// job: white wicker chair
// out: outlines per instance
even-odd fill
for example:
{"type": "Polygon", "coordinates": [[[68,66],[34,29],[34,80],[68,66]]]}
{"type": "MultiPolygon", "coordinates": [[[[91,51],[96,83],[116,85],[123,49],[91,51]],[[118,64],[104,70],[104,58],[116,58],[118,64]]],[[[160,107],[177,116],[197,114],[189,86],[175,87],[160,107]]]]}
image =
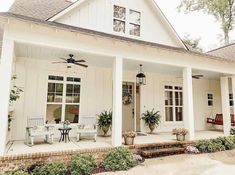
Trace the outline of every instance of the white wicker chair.
{"type": "Polygon", "coordinates": [[[54,143],[53,142],[54,131],[54,127],[52,126],[46,126],[44,120],[44,118],[29,118],[28,121],[26,129],[26,143],[28,146],[32,146],[34,145],[34,141],[35,137],[44,137],[46,142],[50,144],[54,143]]]}
{"type": "Polygon", "coordinates": [[[79,122],[77,130],[77,141],[81,140],[80,139],[80,136],[83,135],[89,135],[94,136],[94,140],[96,143],[97,133],[97,118],[92,116],[87,116],[85,117],[81,117],[79,118],[79,122]]]}

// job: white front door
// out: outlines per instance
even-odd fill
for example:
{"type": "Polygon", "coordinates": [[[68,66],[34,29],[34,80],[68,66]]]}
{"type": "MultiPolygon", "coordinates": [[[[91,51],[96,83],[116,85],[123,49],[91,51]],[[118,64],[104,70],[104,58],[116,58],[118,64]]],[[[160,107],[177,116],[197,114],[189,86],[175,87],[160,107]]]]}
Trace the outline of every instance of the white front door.
{"type": "Polygon", "coordinates": [[[127,131],[134,131],[135,129],[135,95],[135,90],[134,83],[130,82],[123,82],[123,116],[122,128],[124,132],[127,131]]]}

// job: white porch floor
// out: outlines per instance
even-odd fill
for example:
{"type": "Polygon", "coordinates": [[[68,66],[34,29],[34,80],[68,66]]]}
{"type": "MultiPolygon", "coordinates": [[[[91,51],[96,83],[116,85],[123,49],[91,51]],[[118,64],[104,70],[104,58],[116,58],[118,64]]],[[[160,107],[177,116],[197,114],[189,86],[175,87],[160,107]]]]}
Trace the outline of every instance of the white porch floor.
{"type": "MultiPolygon", "coordinates": [[[[41,142],[37,143],[32,147],[30,147],[24,144],[24,141],[14,141],[10,144],[8,146],[6,153],[6,155],[10,155],[25,154],[29,153],[46,152],[62,151],[69,150],[89,149],[96,148],[100,148],[111,147],[111,137],[97,137],[97,142],[93,142],[93,140],[85,139],[83,139],[77,143],[75,138],[71,138],[71,141],[66,143],[62,142],[59,143],[56,139],[52,145],[41,142]]],[[[141,136],[137,136],[135,139],[135,144],[142,144],[155,143],[168,142],[172,142],[176,141],[175,136],[170,133],[160,133],[153,135],[141,136]]],[[[196,140],[203,139],[215,138],[221,136],[223,136],[223,132],[215,131],[199,131],[195,133],[196,140]]]]}

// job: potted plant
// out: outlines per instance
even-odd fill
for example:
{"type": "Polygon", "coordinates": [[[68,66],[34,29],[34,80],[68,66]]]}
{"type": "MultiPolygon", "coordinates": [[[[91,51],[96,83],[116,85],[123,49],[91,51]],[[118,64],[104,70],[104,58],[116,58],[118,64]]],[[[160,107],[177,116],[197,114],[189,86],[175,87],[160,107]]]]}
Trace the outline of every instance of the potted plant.
{"type": "Polygon", "coordinates": [[[67,120],[63,122],[63,126],[65,129],[69,128],[70,122],[67,120]]]}
{"type": "Polygon", "coordinates": [[[185,137],[188,133],[188,130],[184,128],[175,128],[172,130],[172,134],[175,135],[176,135],[177,142],[178,141],[185,141],[185,137]]]}
{"type": "Polygon", "coordinates": [[[98,116],[98,126],[103,132],[105,137],[106,135],[107,137],[107,134],[112,124],[112,112],[110,111],[105,111],[101,112],[98,116]]]}
{"type": "Polygon", "coordinates": [[[155,111],[154,109],[150,110],[152,111],[148,110],[144,113],[141,115],[144,116],[140,119],[144,120],[146,125],[148,125],[149,129],[150,129],[150,133],[153,133],[154,129],[160,124],[160,120],[161,116],[160,117],[159,111],[155,111]]]}
{"type": "Polygon", "coordinates": [[[134,143],[134,139],[136,136],[137,135],[136,132],[132,131],[130,132],[124,132],[123,135],[124,141],[126,146],[127,145],[133,145],[134,143]]]}

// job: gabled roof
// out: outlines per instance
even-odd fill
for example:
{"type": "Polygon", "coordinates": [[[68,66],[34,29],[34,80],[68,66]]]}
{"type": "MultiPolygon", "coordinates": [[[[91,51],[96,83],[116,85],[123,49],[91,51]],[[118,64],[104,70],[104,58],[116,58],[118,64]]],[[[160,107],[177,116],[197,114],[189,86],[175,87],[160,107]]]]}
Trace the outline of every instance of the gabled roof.
{"type": "MultiPolygon", "coordinates": [[[[15,0],[9,11],[10,12],[14,14],[18,14],[24,16],[35,18],[47,21],[54,21],[60,17],[66,14],[70,11],[84,2],[89,1],[87,0],[78,0],[73,3],[67,0],[15,0]]],[[[154,0],[148,0],[153,6],[163,19],[165,23],[168,27],[170,30],[171,34],[175,37],[178,42],[184,49],[188,50],[187,46],[185,45],[173,27],[167,19],[157,4],[154,0]]]]}
{"type": "Polygon", "coordinates": [[[0,17],[11,19],[13,19],[21,21],[28,22],[36,24],[53,28],[56,28],[73,32],[78,32],[84,34],[97,36],[112,39],[119,41],[123,41],[127,42],[131,44],[136,44],[153,47],[153,48],[157,48],[165,50],[170,51],[198,56],[199,56],[210,59],[219,61],[231,63],[235,63],[235,60],[220,58],[222,57],[215,56],[208,54],[186,50],[182,48],[170,46],[165,45],[151,42],[143,41],[135,39],[115,35],[88,29],[72,26],[60,23],[47,21],[21,15],[17,15],[12,13],[6,12],[0,12],[0,17]]]}
{"type": "Polygon", "coordinates": [[[231,60],[235,61],[235,43],[233,43],[228,45],[212,50],[208,52],[207,53],[214,56],[222,57],[222,58],[231,60]]]}
{"type": "Polygon", "coordinates": [[[35,18],[43,20],[46,20],[51,17],[69,7],[72,3],[66,0],[15,0],[15,1],[11,7],[10,8],[9,12],[21,15],[35,18]]]}
{"type": "MultiPolygon", "coordinates": [[[[165,23],[170,30],[171,34],[175,37],[178,42],[184,49],[188,50],[188,48],[181,39],[178,34],[169,21],[164,14],[160,8],[157,4],[155,0],[144,0],[147,2],[151,4],[155,10],[157,13],[158,11],[158,13],[165,23]]],[[[77,7],[84,2],[89,1],[87,0],[79,0],[77,1],[73,4],[70,6],[66,8],[60,12],[54,15],[50,18],[48,18],[48,21],[54,21],[70,12],[72,10],[77,7]]]]}

